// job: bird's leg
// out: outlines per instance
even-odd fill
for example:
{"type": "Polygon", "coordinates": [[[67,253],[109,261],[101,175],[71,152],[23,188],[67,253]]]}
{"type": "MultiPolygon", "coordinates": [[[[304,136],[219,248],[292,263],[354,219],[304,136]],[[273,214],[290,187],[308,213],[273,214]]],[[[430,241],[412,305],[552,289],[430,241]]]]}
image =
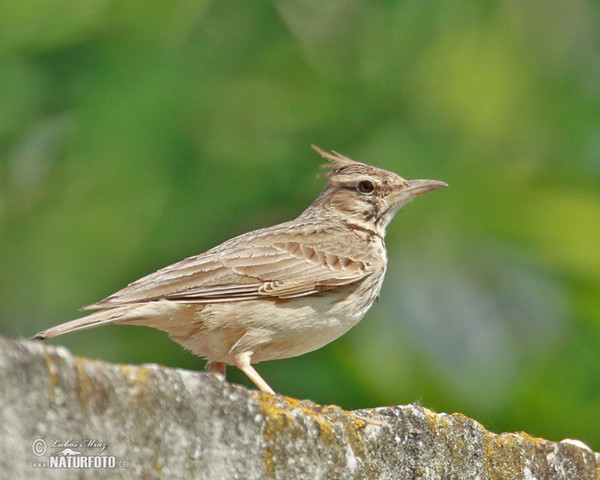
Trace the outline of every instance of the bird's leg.
{"type": "Polygon", "coordinates": [[[261,391],[273,394],[276,394],[273,390],[251,365],[250,363],[251,353],[244,353],[239,355],[238,355],[234,364],[237,367],[245,373],[261,391]]]}
{"type": "Polygon", "coordinates": [[[205,370],[212,374],[222,377],[224,380],[226,376],[225,372],[226,370],[226,364],[222,362],[209,361],[206,365],[205,370]]]}

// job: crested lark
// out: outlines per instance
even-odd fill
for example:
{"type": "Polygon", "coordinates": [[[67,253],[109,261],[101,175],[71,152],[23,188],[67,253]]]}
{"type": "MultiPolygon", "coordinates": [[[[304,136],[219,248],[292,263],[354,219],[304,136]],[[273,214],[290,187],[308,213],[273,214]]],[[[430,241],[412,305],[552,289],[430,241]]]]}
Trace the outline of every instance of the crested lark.
{"type": "Polygon", "coordinates": [[[354,161],[335,152],[329,154],[313,146],[316,151],[330,162],[327,184],[316,200],[295,220],[250,232],[231,239],[199,255],[188,258],[142,278],[103,300],[81,310],[101,309],[91,315],[50,328],[36,335],[34,339],[45,339],[69,332],[110,324],[150,326],[167,332],[171,338],[192,352],[207,359],[207,370],[224,376],[226,364],[237,366],[263,391],[274,392],[250,364],[297,356],[320,348],[344,334],[361,320],[379,294],[386,270],[387,256],[384,240],[386,228],[398,210],[414,197],[445,186],[443,182],[431,180],[406,180],[393,173],[354,161]]]}

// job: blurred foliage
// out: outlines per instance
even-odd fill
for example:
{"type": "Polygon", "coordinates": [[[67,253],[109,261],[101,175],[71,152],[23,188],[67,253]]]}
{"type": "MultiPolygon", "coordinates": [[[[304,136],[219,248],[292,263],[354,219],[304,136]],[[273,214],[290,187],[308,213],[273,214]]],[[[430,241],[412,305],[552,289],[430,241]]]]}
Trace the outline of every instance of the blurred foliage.
{"type": "MultiPolygon", "coordinates": [[[[435,178],[449,182],[450,188],[421,198],[401,213],[388,229],[389,269],[381,300],[360,325],[343,338],[317,352],[294,359],[260,364],[258,369],[278,392],[354,408],[418,401],[439,411],[461,411],[495,430],[523,430],[552,439],[579,438],[600,451],[600,7],[588,0],[421,1],[297,0],[264,3],[175,0],[171,2],[137,1],[24,0],[0,3],[0,283],[0,327],[4,334],[26,336],[79,315],[76,308],[99,300],[146,273],[206,249],[238,233],[293,218],[315,198],[324,180],[315,178],[320,160],[307,147],[312,143],[397,172],[408,178],[435,178]]],[[[163,333],[141,328],[112,326],[57,338],[78,354],[120,362],[152,362],[200,370],[202,362],[168,340],[163,333]]],[[[231,380],[249,383],[239,372],[230,371],[231,380]]]]}

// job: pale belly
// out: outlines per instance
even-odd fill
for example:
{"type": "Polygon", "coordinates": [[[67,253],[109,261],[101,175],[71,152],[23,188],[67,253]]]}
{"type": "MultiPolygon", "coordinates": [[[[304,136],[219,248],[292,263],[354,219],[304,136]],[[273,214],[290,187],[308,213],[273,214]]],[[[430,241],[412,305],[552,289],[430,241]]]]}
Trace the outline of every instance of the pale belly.
{"type": "Polygon", "coordinates": [[[383,274],[340,290],[286,300],[264,299],[217,303],[188,303],[163,300],[142,305],[139,309],[132,310],[129,317],[125,317],[118,323],[150,326],[168,332],[171,338],[195,354],[204,357],[210,361],[237,364],[241,355],[250,356],[251,363],[297,356],[320,348],[344,334],[361,320],[379,293],[383,274]]]}
{"type": "Polygon", "coordinates": [[[284,301],[253,300],[241,302],[206,304],[197,313],[194,322],[196,328],[187,336],[170,336],[194,353],[213,361],[235,364],[235,357],[243,353],[251,353],[251,363],[257,363],[262,361],[294,357],[320,348],[344,334],[361,320],[372,304],[376,296],[376,291],[371,295],[362,295],[359,289],[352,288],[340,291],[336,294],[316,295],[284,301]]]}

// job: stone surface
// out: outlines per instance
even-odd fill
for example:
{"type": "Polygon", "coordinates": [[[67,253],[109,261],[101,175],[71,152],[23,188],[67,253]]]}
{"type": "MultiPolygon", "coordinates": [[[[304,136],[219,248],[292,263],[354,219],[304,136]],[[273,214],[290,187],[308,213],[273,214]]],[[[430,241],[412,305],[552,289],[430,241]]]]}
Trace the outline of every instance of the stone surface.
{"type": "Polygon", "coordinates": [[[64,348],[0,337],[0,478],[116,478],[273,479],[350,479],[357,478],[380,479],[600,479],[600,455],[574,443],[546,441],[523,433],[494,434],[485,430],[480,424],[459,414],[438,414],[417,405],[387,407],[349,412],[334,406],[323,406],[282,396],[272,396],[229,384],[208,374],[165,368],[156,365],[134,366],[109,364],[75,357],[64,348]],[[101,468],[73,468],[89,462],[101,468]]]}

